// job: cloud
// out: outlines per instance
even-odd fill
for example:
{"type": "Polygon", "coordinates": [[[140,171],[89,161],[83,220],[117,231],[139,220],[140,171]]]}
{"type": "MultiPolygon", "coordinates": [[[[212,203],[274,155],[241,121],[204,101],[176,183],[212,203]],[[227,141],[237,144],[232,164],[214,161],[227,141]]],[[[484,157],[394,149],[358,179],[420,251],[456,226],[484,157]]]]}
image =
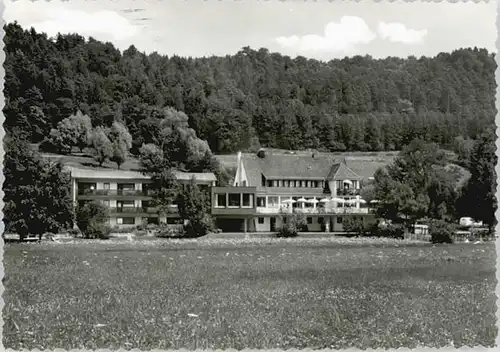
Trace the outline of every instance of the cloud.
{"type": "Polygon", "coordinates": [[[397,42],[405,44],[417,44],[422,43],[424,39],[427,34],[427,29],[418,30],[412,29],[407,28],[404,24],[400,23],[390,23],[380,22],[378,27],[378,31],[382,39],[388,40],[392,42],[397,42]]]}
{"type": "Polygon", "coordinates": [[[77,9],[69,9],[62,3],[57,4],[56,0],[50,5],[55,4],[60,6],[50,6],[49,3],[40,1],[44,6],[33,6],[35,3],[24,1],[7,2],[4,17],[7,22],[16,20],[24,27],[33,27],[38,31],[45,32],[50,36],[54,36],[58,33],[77,33],[86,37],[92,36],[98,39],[120,41],[136,35],[139,29],[133,25],[130,21],[116,12],[107,10],[89,11],[84,11],[77,9]]]}
{"type": "Polygon", "coordinates": [[[343,16],[339,22],[329,22],[325,27],[323,36],[312,34],[301,36],[294,35],[287,37],[280,37],[276,38],[277,43],[284,48],[297,49],[301,51],[343,52],[351,51],[353,47],[359,44],[367,44],[376,38],[376,34],[370,30],[368,26],[362,18],[353,16],[343,16]]]}

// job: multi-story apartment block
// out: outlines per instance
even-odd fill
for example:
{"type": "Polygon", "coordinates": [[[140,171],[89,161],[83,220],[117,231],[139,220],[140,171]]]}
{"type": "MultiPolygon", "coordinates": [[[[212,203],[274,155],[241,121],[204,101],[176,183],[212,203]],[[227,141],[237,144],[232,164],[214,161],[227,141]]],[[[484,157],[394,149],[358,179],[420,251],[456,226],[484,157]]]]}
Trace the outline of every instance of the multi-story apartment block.
{"type": "MultiPolygon", "coordinates": [[[[144,222],[153,223],[166,222],[170,224],[177,224],[182,222],[174,204],[167,216],[159,214],[156,208],[149,205],[152,199],[148,186],[151,182],[150,178],[138,172],[114,170],[87,170],[68,167],[72,181],[72,195],[75,206],[86,202],[99,200],[109,208],[109,225],[122,227],[131,226],[136,226],[144,222]]],[[[192,173],[176,172],[175,177],[179,183],[188,183],[194,177],[196,183],[201,187],[211,187],[216,185],[216,176],[212,173],[192,173]]]]}
{"type": "Polygon", "coordinates": [[[238,154],[237,170],[232,187],[212,187],[212,213],[216,218],[219,227],[224,231],[238,231],[263,232],[274,231],[280,225],[280,221],[286,221],[285,213],[300,212],[306,214],[308,231],[320,231],[343,232],[342,224],[345,218],[354,216],[363,219],[372,216],[366,203],[360,196],[360,191],[362,178],[347,166],[345,160],[337,161],[328,156],[311,153],[307,156],[290,154],[284,155],[261,150],[256,154],[238,154]]]}

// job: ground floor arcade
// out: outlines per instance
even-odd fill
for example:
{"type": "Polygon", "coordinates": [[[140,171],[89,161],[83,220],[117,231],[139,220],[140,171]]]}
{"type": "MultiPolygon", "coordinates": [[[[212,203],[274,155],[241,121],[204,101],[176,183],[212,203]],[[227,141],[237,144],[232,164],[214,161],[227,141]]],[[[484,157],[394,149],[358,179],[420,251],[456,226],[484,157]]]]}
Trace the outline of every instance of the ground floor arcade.
{"type": "MultiPolygon", "coordinates": [[[[287,219],[280,216],[264,215],[256,215],[258,216],[240,217],[216,217],[216,226],[223,232],[274,232],[281,226],[281,222],[287,219]]],[[[349,217],[356,217],[364,221],[368,221],[371,216],[370,214],[362,215],[343,214],[341,215],[307,215],[304,231],[311,232],[344,232],[343,222],[349,217]]]]}

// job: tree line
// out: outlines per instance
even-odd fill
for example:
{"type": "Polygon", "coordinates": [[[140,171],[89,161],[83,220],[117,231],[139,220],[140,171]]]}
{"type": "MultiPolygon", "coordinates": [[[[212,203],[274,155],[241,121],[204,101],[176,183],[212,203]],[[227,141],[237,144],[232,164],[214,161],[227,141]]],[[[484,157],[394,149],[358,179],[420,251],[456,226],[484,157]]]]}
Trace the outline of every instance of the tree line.
{"type": "Polygon", "coordinates": [[[260,147],[292,149],[315,149],[329,151],[363,151],[400,150],[416,138],[446,147],[465,150],[488,127],[494,125],[495,107],[494,55],[483,48],[461,49],[431,57],[421,57],[373,59],[369,56],[358,56],[324,62],[302,57],[293,58],[263,49],[242,48],[237,54],[220,57],[187,58],[140,52],[133,46],[121,52],[111,44],[73,34],[48,38],[46,34],[21,28],[16,22],[5,25],[5,128],[9,131],[16,127],[24,131],[31,142],[40,142],[65,119],[79,111],[90,117],[91,125],[110,129],[116,120],[127,127],[132,138],[131,152],[136,155],[144,144],[154,143],[152,132],[167,106],[187,114],[189,126],[201,140],[205,140],[213,153],[233,153],[239,150],[254,150],[260,147]]]}
{"type": "Polygon", "coordinates": [[[400,152],[398,156],[391,164],[376,171],[373,182],[362,189],[362,197],[369,202],[375,200],[376,215],[378,219],[390,220],[402,224],[407,228],[411,227],[416,221],[424,219],[441,222],[438,227],[441,233],[445,230],[447,224],[456,223],[461,216],[471,217],[478,221],[482,221],[492,231],[497,222],[495,214],[498,206],[496,196],[497,179],[495,168],[497,161],[495,142],[497,138],[494,130],[490,129],[481,134],[471,150],[469,163],[471,176],[464,184],[457,186],[457,177],[449,169],[448,159],[443,151],[434,143],[429,143],[419,139],[414,140],[400,152]]]}

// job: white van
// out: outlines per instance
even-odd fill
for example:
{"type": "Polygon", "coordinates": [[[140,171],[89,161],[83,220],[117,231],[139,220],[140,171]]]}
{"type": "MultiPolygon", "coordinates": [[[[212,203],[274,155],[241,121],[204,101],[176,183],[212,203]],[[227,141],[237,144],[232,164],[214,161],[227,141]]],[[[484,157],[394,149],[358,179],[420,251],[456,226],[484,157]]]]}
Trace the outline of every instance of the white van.
{"type": "Polygon", "coordinates": [[[483,226],[483,222],[482,221],[478,222],[475,222],[473,218],[469,217],[461,217],[459,221],[459,225],[463,227],[479,227],[483,226]]]}

